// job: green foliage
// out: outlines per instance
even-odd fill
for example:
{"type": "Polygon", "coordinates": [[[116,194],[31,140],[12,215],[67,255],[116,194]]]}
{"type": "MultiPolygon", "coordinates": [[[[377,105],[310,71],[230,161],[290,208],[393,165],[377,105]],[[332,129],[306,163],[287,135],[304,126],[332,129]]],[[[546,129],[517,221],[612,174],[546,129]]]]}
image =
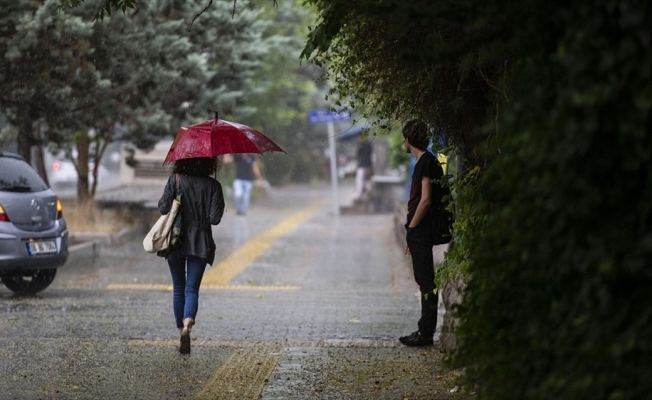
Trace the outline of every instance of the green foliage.
{"type": "Polygon", "coordinates": [[[457,215],[454,246],[440,272],[441,280],[462,275],[468,280],[464,300],[459,309],[458,349],[452,356],[453,365],[466,367],[465,380],[481,399],[647,399],[652,387],[648,375],[652,336],[651,311],[648,291],[652,281],[649,266],[652,256],[652,206],[650,202],[652,145],[652,30],[652,5],[645,1],[515,2],[387,0],[358,2],[311,0],[320,10],[321,19],[303,53],[330,67],[339,94],[387,120],[417,117],[443,128],[463,162],[455,187],[457,215]]]}
{"type": "MultiPolygon", "coordinates": [[[[160,138],[174,135],[180,126],[211,118],[215,109],[224,117],[244,114],[246,101],[258,88],[251,86],[251,79],[268,53],[271,37],[262,37],[270,22],[258,19],[259,13],[248,1],[240,0],[241,11],[235,16],[231,15],[231,5],[221,2],[206,10],[196,22],[192,31],[188,32],[188,21],[196,12],[196,4],[160,0],[140,4],[136,12],[126,10],[103,22],[93,20],[95,9],[92,4],[81,3],[64,13],[55,13],[58,0],[50,0],[41,6],[29,1],[8,2],[0,19],[0,48],[6,56],[0,64],[0,108],[11,123],[19,128],[19,152],[29,157],[31,146],[48,144],[71,152],[75,146],[81,160],[88,156],[90,146],[99,150],[95,152],[97,166],[108,143],[117,140],[130,141],[142,147],[150,146],[160,138]],[[42,128],[35,133],[34,125],[38,122],[42,128]],[[82,137],[79,132],[93,132],[82,137]]],[[[86,161],[77,164],[83,196],[93,195],[95,189],[86,187],[89,173],[86,161]]]]}
{"type": "Polygon", "coordinates": [[[402,133],[398,132],[391,132],[388,137],[389,145],[389,151],[388,156],[391,169],[392,168],[396,168],[400,165],[408,166],[410,158],[410,154],[406,151],[403,137],[402,133]]]}
{"type": "MultiPolygon", "coordinates": [[[[136,0],[102,0],[100,3],[99,8],[94,17],[94,20],[104,21],[104,16],[112,16],[113,12],[121,11],[125,13],[129,10],[136,9],[138,5],[136,0]]],[[[56,10],[61,11],[72,8],[80,8],[85,2],[85,0],[59,0],[60,3],[56,10]]],[[[237,0],[233,0],[233,5],[232,16],[235,16],[237,0]]],[[[208,5],[203,10],[207,10],[213,4],[213,0],[209,0],[208,5]]],[[[272,0],[272,5],[277,7],[277,0],[272,0]]],[[[202,13],[198,12],[196,16],[202,13]]]]}
{"type": "MultiPolygon", "coordinates": [[[[135,9],[137,2],[134,0],[105,0],[95,15],[94,19],[103,21],[105,14],[110,17],[114,11],[121,11],[125,14],[128,9],[135,9]]],[[[60,0],[60,5],[56,9],[57,11],[61,11],[67,8],[79,8],[86,0],[60,0]]]]}
{"type": "MultiPolygon", "coordinates": [[[[447,281],[455,282],[468,280],[469,271],[473,254],[471,244],[474,237],[485,228],[487,216],[477,208],[477,187],[481,174],[481,168],[476,166],[467,171],[463,171],[458,179],[452,180],[452,189],[454,201],[449,204],[449,209],[455,213],[456,220],[453,225],[454,237],[454,245],[450,247],[444,261],[437,266],[436,282],[438,287],[442,288],[447,281]]],[[[454,169],[450,165],[447,173],[452,174],[454,169]]],[[[449,162],[453,160],[455,156],[449,156],[449,162]]]]}
{"type": "MultiPolygon", "coordinates": [[[[0,4],[4,12],[0,18],[0,53],[5,55],[0,61],[0,108],[7,118],[7,121],[18,129],[17,141],[19,153],[29,159],[31,146],[44,144],[48,140],[43,136],[44,130],[43,121],[50,116],[66,116],[71,109],[82,109],[87,105],[82,101],[70,95],[74,90],[84,87],[92,87],[103,83],[92,64],[88,64],[83,61],[92,53],[89,43],[92,33],[92,23],[87,22],[78,16],[52,16],[55,5],[51,0],[40,6],[30,1],[4,1],[0,4]],[[40,120],[42,129],[35,131],[33,124],[40,120]]],[[[72,130],[79,127],[73,123],[72,130]]]]}
{"type": "Polygon", "coordinates": [[[313,160],[323,160],[323,154],[319,149],[323,147],[323,141],[313,127],[308,125],[307,114],[311,108],[317,108],[316,99],[317,88],[314,81],[322,72],[314,66],[301,66],[298,58],[308,26],[314,17],[314,13],[300,6],[300,0],[288,0],[281,2],[276,9],[268,0],[258,0],[255,7],[261,11],[261,17],[269,23],[266,33],[270,38],[268,47],[269,52],[261,66],[250,80],[250,86],[255,88],[246,105],[255,111],[240,117],[243,122],[257,128],[281,146],[288,154],[269,154],[261,157],[265,176],[273,185],[279,185],[294,181],[310,181],[320,174],[313,160]]]}
{"type": "MultiPolygon", "coordinates": [[[[455,1],[432,2],[425,0],[398,1],[394,0],[350,2],[313,0],[320,11],[321,19],[309,38],[303,56],[329,66],[329,77],[336,83],[331,93],[346,100],[364,116],[373,119],[376,125],[390,126],[399,131],[402,122],[416,118],[443,130],[446,141],[451,149],[445,153],[461,158],[461,169],[452,184],[457,194],[453,207],[460,214],[457,218],[455,236],[459,235],[439,274],[439,284],[452,277],[464,276],[470,261],[469,237],[482,219],[472,201],[478,176],[466,177],[466,173],[488,165],[494,154],[487,151],[486,143],[490,143],[498,127],[488,117],[496,113],[498,102],[506,96],[503,75],[511,55],[502,50],[508,42],[496,32],[494,21],[484,21],[473,9],[455,1]]],[[[404,162],[399,132],[398,139],[390,135],[392,142],[390,157],[397,164],[404,162]]]]}
{"type": "MultiPolygon", "coordinates": [[[[375,124],[399,131],[404,121],[416,118],[442,130],[451,151],[445,153],[461,158],[461,168],[453,185],[457,195],[453,206],[461,214],[456,223],[460,240],[455,241],[455,249],[449,253],[440,275],[443,279],[464,274],[469,264],[468,237],[483,218],[478,214],[472,198],[478,178],[476,174],[466,178],[466,172],[485,168],[493,157],[486,147],[498,127],[487,117],[496,113],[498,101],[506,96],[503,75],[510,55],[500,51],[506,45],[503,36],[498,41],[494,23],[484,20],[472,9],[455,1],[432,2],[425,0],[398,1],[394,0],[349,2],[341,0],[329,1],[311,0],[321,13],[319,22],[310,35],[302,56],[329,67],[329,76],[336,84],[330,94],[345,100],[365,117],[375,120],[375,124]]],[[[396,137],[391,135],[390,157],[394,165],[407,164],[400,133],[396,137]]]]}
{"type": "Polygon", "coordinates": [[[652,177],[652,79],[651,27],[652,7],[645,1],[590,2],[554,4],[554,13],[535,12],[517,24],[525,27],[547,22],[558,27],[553,31],[539,31],[539,41],[555,46],[538,46],[519,53],[519,68],[512,74],[519,85],[501,119],[504,133],[496,144],[502,153],[483,178],[475,203],[488,218],[484,228],[472,237],[469,271],[471,277],[461,309],[460,348],[453,359],[457,365],[466,365],[468,383],[479,386],[478,399],[647,399],[652,388],[647,372],[650,368],[652,331],[652,307],[648,299],[652,277],[649,266],[652,261],[652,206],[649,200],[652,177]]]}
{"type": "MultiPolygon", "coordinates": [[[[481,57],[469,46],[476,43],[475,32],[466,31],[459,25],[474,18],[475,12],[454,1],[434,2],[427,0],[394,0],[349,2],[345,0],[310,0],[320,11],[320,21],[310,34],[302,56],[329,68],[327,77],[335,83],[331,94],[356,110],[363,117],[373,120],[375,125],[390,126],[397,120],[403,122],[415,118],[446,130],[449,143],[458,148],[460,153],[474,165],[484,156],[476,153],[476,146],[493,133],[492,129],[476,129],[485,122],[495,95],[494,81],[500,80],[502,54],[488,51],[481,57]]],[[[474,28],[488,35],[489,24],[483,23],[474,28]]]]}
{"type": "MultiPolygon", "coordinates": [[[[313,81],[322,72],[314,66],[301,66],[298,59],[313,13],[300,7],[297,0],[285,1],[279,6],[268,0],[238,1],[236,10],[233,2],[202,3],[161,0],[146,2],[95,2],[50,0],[43,5],[23,0],[16,2],[5,1],[0,19],[0,48],[6,56],[4,66],[0,63],[0,110],[8,116],[8,121],[21,129],[19,151],[29,157],[29,147],[39,144],[88,157],[91,148],[97,149],[95,164],[99,163],[104,148],[112,141],[129,141],[142,148],[150,147],[161,138],[174,135],[178,127],[211,118],[217,110],[222,118],[234,120],[256,127],[281,145],[291,156],[263,156],[267,178],[273,183],[284,183],[294,179],[310,180],[319,174],[319,168],[296,153],[323,158],[321,134],[307,124],[307,110],[318,107],[319,88],[313,81]],[[97,17],[98,4],[111,5],[114,14],[100,22],[97,17]],[[35,135],[35,124],[45,127],[35,135]],[[82,138],[79,132],[93,132],[82,138]]],[[[81,186],[90,180],[84,163],[78,163],[81,186]]],[[[94,189],[90,186],[87,193],[92,196],[94,189]]]]}

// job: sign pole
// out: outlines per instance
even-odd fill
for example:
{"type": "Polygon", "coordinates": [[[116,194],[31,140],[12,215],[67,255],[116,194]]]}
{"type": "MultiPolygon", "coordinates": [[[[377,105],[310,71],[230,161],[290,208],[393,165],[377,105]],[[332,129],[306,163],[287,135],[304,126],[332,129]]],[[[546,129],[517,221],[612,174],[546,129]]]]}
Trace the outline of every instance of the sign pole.
{"type": "Polygon", "coordinates": [[[333,207],[334,207],[333,211],[335,215],[340,215],[340,209],[339,198],[338,183],[337,166],[336,153],[335,140],[334,125],[332,121],[327,122],[327,130],[329,145],[331,180],[332,185],[333,207]]]}
{"type": "Polygon", "coordinates": [[[337,164],[335,140],[334,123],[336,121],[347,121],[351,119],[351,112],[348,110],[344,110],[337,112],[324,109],[315,109],[308,112],[308,119],[311,124],[316,124],[327,123],[327,131],[329,147],[330,163],[334,215],[340,215],[340,210],[338,186],[337,164]]]}

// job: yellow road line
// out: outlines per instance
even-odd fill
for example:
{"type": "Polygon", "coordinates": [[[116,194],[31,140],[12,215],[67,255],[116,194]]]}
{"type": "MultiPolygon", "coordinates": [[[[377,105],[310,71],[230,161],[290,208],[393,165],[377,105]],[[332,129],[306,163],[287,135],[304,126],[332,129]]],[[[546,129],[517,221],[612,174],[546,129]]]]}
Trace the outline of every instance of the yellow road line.
{"type": "Polygon", "coordinates": [[[302,286],[284,285],[210,285],[212,284],[204,285],[202,282],[201,289],[212,289],[235,290],[241,290],[264,291],[289,291],[300,290],[302,286]]]}
{"type": "Polygon", "coordinates": [[[324,202],[317,202],[305,208],[285,219],[275,226],[256,237],[250,240],[220,263],[206,272],[203,279],[202,284],[211,285],[225,285],[237,275],[244,270],[279,238],[287,234],[316,213],[322,206],[324,202]]]}
{"type": "MultiPolygon", "coordinates": [[[[204,285],[202,282],[201,290],[240,290],[263,291],[287,291],[300,290],[302,286],[280,285],[277,286],[273,285],[258,286],[254,285],[204,285]]],[[[109,284],[106,288],[110,290],[163,290],[172,291],[173,287],[169,284],[109,284]]]]}
{"type": "Polygon", "coordinates": [[[109,284],[106,288],[110,290],[132,290],[130,289],[139,290],[167,290],[172,291],[172,285],[168,284],[109,284]]]}
{"type": "Polygon", "coordinates": [[[203,388],[193,397],[197,399],[209,399],[219,398],[228,392],[229,398],[240,399],[259,399],[264,385],[276,366],[282,354],[280,346],[270,348],[253,348],[236,350],[222,363],[205,384],[203,388]]]}

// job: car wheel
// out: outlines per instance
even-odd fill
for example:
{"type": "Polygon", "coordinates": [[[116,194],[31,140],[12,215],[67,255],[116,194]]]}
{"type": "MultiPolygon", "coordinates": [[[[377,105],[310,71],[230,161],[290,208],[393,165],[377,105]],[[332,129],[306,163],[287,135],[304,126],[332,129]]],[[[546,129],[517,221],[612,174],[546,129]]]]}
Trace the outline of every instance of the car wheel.
{"type": "Polygon", "coordinates": [[[39,269],[35,270],[18,271],[11,274],[2,276],[1,280],[10,290],[19,295],[33,295],[47,288],[54,280],[57,270],[55,269],[39,269]]]}

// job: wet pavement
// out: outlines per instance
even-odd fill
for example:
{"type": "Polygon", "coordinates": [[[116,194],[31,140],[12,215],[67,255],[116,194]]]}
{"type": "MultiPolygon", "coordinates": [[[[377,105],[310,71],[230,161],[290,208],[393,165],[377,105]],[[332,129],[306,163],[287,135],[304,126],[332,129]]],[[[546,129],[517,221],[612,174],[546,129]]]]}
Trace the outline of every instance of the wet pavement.
{"type": "MultiPolygon", "coordinates": [[[[140,233],[123,245],[102,247],[99,259],[77,254],[59,273],[51,287],[34,298],[18,298],[0,286],[0,400],[11,399],[452,399],[467,398],[455,390],[454,375],[443,368],[440,347],[408,348],[399,344],[397,338],[414,330],[419,316],[418,289],[412,278],[409,260],[395,240],[391,214],[335,216],[332,211],[330,186],[326,185],[281,187],[255,199],[248,216],[238,216],[229,208],[221,224],[213,229],[218,251],[215,263],[205,272],[190,356],[177,353],[178,333],[174,325],[169,273],[164,259],[143,252],[140,233]]],[[[342,204],[353,188],[342,185],[342,204]]]]}

